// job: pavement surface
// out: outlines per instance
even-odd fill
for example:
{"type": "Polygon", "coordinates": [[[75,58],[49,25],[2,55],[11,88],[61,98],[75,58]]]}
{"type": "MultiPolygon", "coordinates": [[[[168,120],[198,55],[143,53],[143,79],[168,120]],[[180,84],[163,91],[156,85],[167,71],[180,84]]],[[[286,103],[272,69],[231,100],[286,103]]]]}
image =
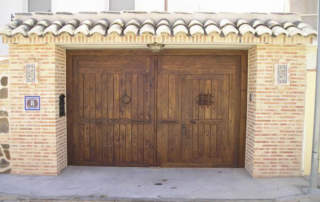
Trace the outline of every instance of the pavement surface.
{"type": "Polygon", "coordinates": [[[263,178],[257,179],[250,176],[245,169],[221,168],[139,168],[117,167],[91,167],[69,166],[60,176],[23,176],[8,174],[0,174],[0,201],[49,201],[56,200],[63,201],[67,200],[78,201],[201,201],[205,202],[210,201],[276,201],[297,202],[320,201],[320,193],[316,192],[313,195],[307,194],[308,181],[303,177],[277,178],[263,178]]]}

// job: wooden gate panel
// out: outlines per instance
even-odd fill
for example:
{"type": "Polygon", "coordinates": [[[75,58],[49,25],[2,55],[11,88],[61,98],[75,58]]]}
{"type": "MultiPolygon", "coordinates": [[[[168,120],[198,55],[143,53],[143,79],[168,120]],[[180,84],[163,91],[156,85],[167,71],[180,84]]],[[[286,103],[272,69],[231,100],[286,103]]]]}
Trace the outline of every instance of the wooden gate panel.
{"type": "MultiPolygon", "coordinates": [[[[154,86],[153,84],[154,76],[151,58],[143,57],[126,58],[127,62],[118,62],[118,60],[114,60],[115,56],[109,56],[110,60],[104,57],[94,57],[92,60],[84,58],[78,59],[76,64],[73,69],[74,80],[73,91],[78,93],[74,96],[74,101],[76,108],[73,113],[73,132],[72,137],[73,143],[72,154],[72,160],[73,164],[84,165],[88,164],[97,165],[132,165],[136,166],[149,165],[155,165],[155,144],[154,121],[154,86]],[[126,64],[127,68],[122,67],[126,64]],[[114,61],[113,65],[110,61],[114,61]]],[[[123,57],[119,56],[119,60],[123,60],[123,57]]]]}
{"type": "Polygon", "coordinates": [[[236,88],[240,80],[239,75],[239,57],[231,57],[219,56],[215,57],[201,56],[162,56],[159,61],[158,78],[158,94],[157,105],[158,117],[157,122],[158,156],[160,165],[165,166],[199,166],[203,167],[222,166],[235,166],[236,154],[235,156],[236,143],[235,128],[238,114],[234,113],[239,103],[238,101],[240,97],[236,88]]]}
{"type": "Polygon", "coordinates": [[[134,54],[130,51],[119,54],[106,51],[107,54],[76,51],[69,63],[68,77],[72,81],[68,85],[68,142],[70,163],[74,165],[140,166],[149,166],[216,167],[234,167],[238,165],[238,158],[243,164],[243,157],[245,104],[245,91],[240,89],[245,87],[243,64],[244,56],[229,54],[206,55],[206,51],[202,53],[185,53],[165,51],[156,55],[148,54],[134,54]],[[240,113],[242,119],[240,127],[240,113]]]}

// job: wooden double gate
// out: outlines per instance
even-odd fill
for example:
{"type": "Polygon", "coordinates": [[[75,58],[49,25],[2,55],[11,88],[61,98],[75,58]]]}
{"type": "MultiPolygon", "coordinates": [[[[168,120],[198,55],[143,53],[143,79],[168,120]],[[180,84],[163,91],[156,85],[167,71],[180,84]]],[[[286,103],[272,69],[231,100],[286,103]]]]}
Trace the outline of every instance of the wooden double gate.
{"type": "Polygon", "coordinates": [[[68,51],[67,84],[68,150],[69,164],[76,165],[135,166],[195,167],[242,167],[244,160],[244,146],[246,111],[246,51],[192,51],[170,50],[154,53],[147,51],[79,51],[68,51]]]}

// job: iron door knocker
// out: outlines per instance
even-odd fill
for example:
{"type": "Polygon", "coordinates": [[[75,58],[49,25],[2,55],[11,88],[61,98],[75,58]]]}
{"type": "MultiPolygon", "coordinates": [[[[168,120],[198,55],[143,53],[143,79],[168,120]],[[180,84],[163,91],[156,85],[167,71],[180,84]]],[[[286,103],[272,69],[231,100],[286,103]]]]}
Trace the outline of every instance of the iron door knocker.
{"type": "Polygon", "coordinates": [[[126,94],[125,94],[120,98],[122,99],[120,99],[123,104],[129,104],[131,101],[131,97],[126,94]]]}

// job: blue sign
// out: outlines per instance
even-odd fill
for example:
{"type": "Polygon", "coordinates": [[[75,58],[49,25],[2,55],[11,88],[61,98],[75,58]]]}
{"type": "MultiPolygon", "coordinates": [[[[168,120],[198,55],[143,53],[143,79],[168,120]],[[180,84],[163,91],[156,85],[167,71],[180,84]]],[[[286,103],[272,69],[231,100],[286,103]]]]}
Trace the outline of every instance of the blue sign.
{"type": "Polygon", "coordinates": [[[33,110],[40,110],[40,96],[25,96],[24,100],[25,108],[26,111],[33,110]]]}

